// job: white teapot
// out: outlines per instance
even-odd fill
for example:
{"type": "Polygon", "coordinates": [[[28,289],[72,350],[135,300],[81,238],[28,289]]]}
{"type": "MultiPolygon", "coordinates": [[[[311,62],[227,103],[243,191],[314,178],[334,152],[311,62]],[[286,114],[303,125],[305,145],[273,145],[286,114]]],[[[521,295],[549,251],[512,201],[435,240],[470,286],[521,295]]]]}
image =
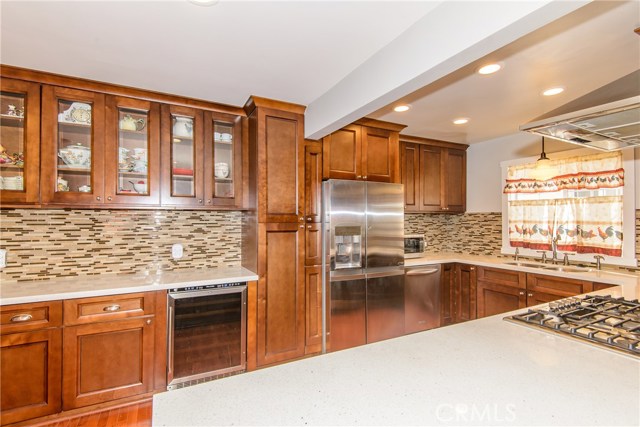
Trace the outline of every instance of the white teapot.
{"type": "Polygon", "coordinates": [[[173,132],[173,136],[178,137],[191,138],[192,136],[193,126],[192,119],[187,117],[174,117],[173,132]]]}

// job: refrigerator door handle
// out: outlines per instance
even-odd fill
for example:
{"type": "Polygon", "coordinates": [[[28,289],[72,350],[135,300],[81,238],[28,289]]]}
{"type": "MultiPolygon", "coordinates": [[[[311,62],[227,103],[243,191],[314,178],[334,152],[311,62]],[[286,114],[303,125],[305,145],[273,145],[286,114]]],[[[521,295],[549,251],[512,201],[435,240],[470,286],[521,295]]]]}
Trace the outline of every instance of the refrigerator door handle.
{"type": "Polygon", "coordinates": [[[347,281],[360,280],[364,280],[367,276],[364,274],[346,274],[344,275],[334,276],[330,278],[330,282],[338,282],[347,281]]]}
{"type": "Polygon", "coordinates": [[[424,269],[408,270],[406,273],[407,276],[414,276],[427,275],[434,274],[439,272],[439,269],[435,268],[433,269],[424,269]]]}
{"type": "Polygon", "coordinates": [[[405,274],[404,270],[394,270],[392,271],[379,272],[371,273],[367,273],[366,276],[367,279],[371,279],[389,277],[397,276],[405,274]]]}

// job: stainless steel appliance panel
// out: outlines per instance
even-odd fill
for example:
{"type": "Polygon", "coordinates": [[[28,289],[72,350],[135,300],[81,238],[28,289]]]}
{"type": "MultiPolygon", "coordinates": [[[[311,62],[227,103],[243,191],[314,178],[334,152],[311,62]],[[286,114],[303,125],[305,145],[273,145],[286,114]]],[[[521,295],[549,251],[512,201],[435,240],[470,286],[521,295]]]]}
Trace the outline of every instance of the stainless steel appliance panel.
{"type": "Polygon", "coordinates": [[[329,235],[329,243],[328,247],[330,268],[331,272],[342,269],[355,270],[364,268],[365,247],[364,243],[366,232],[365,202],[366,192],[365,182],[340,180],[330,180],[323,183],[325,221],[328,225],[329,235]],[[354,253],[359,251],[359,255],[354,253]]]}
{"type": "Polygon", "coordinates": [[[367,314],[367,342],[370,343],[400,336],[404,334],[404,271],[401,270],[388,273],[367,274],[366,300],[367,314]]]}
{"type": "Polygon", "coordinates": [[[366,300],[366,284],[364,275],[357,276],[344,276],[342,280],[333,280],[330,284],[330,334],[328,346],[330,351],[335,351],[366,344],[366,312],[365,308],[366,300]]]}
{"type": "Polygon", "coordinates": [[[366,268],[396,267],[404,265],[404,199],[403,184],[368,182],[366,186],[366,223],[367,227],[366,244],[366,268]]]}
{"type": "Polygon", "coordinates": [[[439,327],[441,324],[440,320],[441,272],[441,266],[437,264],[435,265],[427,265],[418,267],[406,268],[405,273],[405,333],[410,333],[417,332],[439,327]]]}

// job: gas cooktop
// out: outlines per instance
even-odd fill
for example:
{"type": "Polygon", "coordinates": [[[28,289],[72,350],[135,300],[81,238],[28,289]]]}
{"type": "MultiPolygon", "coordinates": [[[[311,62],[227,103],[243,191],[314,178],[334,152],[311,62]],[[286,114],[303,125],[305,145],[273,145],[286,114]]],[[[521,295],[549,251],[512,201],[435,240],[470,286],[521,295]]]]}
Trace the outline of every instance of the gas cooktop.
{"type": "Polygon", "coordinates": [[[628,300],[606,296],[586,296],[559,300],[537,309],[530,309],[525,313],[507,317],[503,320],[557,333],[602,346],[606,348],[626,353],[640,358],[640,304],[637,300],[628,300]]]}

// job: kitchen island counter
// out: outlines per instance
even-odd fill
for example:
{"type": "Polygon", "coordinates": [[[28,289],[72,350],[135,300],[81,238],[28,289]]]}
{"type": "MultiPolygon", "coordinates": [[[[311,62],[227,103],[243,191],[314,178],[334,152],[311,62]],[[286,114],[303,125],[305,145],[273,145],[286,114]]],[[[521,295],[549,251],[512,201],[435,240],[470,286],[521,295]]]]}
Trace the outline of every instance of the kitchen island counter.
{"type": "MultiPolygon", "coordinates": [[[[153,424],[159,426],[212,425],[569,425],[640,425],[640,359],[563,337],[503,321],[504,314],[436,329],[256,371],[155,395],[153,409],[153,424]]],[[[623,288],[597,292],[620,296],[623,288]]]]}

